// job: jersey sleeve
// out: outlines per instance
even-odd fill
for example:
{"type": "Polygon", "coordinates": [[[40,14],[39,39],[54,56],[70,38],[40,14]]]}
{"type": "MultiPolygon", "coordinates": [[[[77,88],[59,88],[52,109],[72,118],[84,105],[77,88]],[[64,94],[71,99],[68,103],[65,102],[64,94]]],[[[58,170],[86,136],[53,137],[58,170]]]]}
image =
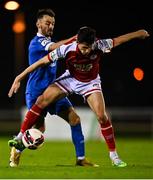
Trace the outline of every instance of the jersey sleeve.
{"type": "Polygon", "coordinates": [[[66,52],[68,47],[68,45],[61,45],[60,47],[50,52],[48,55],[49,60],[53,62],[60,59],[64,58],[66,56],[66,52]]]}
{"type": "Polygon", "coordinates": [[[98,49],[99,49],[105,53],[109,53],[113,47],[113,39],[100,39],[96,41],[96,45],[98,49]]]}
{"type": "Polygon", "coordinates": [[[49,51],[50,44],[51,45],[55,42],[50,42],[46,44],[45,49],[47,51],[49,51]]]}
{"type": "Polygon", "coordinates": [[[40,38],[38,41],[40,44],[43,50],[44,48],[45,51],[49,51],[49,50],[50,44],[51,46],[54,42],[53,43],[50,39],[44,38],[40,38]]]}

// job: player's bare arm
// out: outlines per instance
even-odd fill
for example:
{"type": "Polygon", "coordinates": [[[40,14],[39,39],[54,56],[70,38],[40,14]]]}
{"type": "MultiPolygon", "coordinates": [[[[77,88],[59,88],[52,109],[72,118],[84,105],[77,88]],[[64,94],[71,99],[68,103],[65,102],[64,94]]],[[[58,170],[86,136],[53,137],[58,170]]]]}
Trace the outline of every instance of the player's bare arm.
{"type": "Polygon", "coordinates": [[[50,51],[52,51],[57,48],[64,44],[66,44],[71,43],[71,42],[76,40],[77,39],[77,35],[73,36],[67,39],[59,41],[59,42],[54,43],[50,45],[49,50],[50,51]]]}
{"type": "Polygon", "coordinates": [[[50,63],[50,59],[49,61],[48,56],[46,56],[42,58],[41,59],[30,66],[20,73],[15,79],[9,91],[8,96],[8,97],[12,97],[13,94],[18,92],[19,87],[20,89],[20,84],[23,79],[29,74],[38,68],[48,64],[50,63]]]}
{"type": "Polygon", "coordinates": [[[144,39],[150,36],[148,32],[146,30],[142,29],[134,32],[133,32],[122,35],[117,37],[113,39],[114,43],[114,47],[115,47],[121,44],[131,40],[134,39],[139,38],[140,39],[144,39]]]}

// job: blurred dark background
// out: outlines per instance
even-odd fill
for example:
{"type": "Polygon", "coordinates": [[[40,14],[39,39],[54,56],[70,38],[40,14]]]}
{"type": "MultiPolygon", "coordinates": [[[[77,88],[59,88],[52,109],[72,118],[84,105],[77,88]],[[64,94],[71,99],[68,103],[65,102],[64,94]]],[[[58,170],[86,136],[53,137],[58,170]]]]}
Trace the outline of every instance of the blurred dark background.
{"type": "MultiPolygon", "coordinates": [[[[152,35],[148,39],[142,40],[133,40],[116,48],[109,54],[105,54],[101,62],[101,71],[100,73],[102,81],[102,87],[107,107],[153,107],[153,87],[152,83],[153,75],[152,65],[153,55],[152,30],[153,18],[152,11],[153,9],[151,4],[139,3],[134,4],[127,1],[120,4],[109,2],[108,3],[98,0],[93,1],[89,0],[67,1],[59,1],[45,0],[41,1],[31,0],[26,0],[24,1],[20,1],[20,9],[13,11],[9,11],[3,8],[6,1],[0,1],[0,50],[0,85],[1,89],[0,98],[0,109],[15,109],[25,105],[24,94],[26,80],[23,81],[20,91],[15,96],[10,99],[8,98],[7,94],[15,76],[28,66],[28,45],[30,41],[36,33],[35,20],[38,9],[45,8],[52,8],[56,14],[56,21],[53,39],[58,40],[70,37],[76,33],[79,27],[86,25],[93,27],[97,30],[97,36],[101,38],[111,38],[140,29],[145,29],[152,35]],[[24,33],[16,35],[13,31],[12,27],[16,17],[19,13],[23,14],[26,26],[24,33]],[[144,78],[140,81],[136,80],[133,75],[133,71],[135,67],[140,67],[144,72],[144,78]]],[[[74,95],[69,97],[75,106],[84,106],[83,100],[79,95],[74,95]]],[[[60,62],[63,67],[59,66],[58,75],[64,71],[64,64],[60,62]]]]}

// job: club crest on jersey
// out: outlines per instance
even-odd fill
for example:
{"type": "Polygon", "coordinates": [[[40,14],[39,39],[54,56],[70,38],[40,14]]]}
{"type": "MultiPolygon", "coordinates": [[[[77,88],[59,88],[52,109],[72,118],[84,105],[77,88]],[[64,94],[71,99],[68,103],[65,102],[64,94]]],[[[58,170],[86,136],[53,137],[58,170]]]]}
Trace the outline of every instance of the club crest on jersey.
{"type": "Polygon", "coordinates": [[[50,52],[50,57],[52,60],[53,61],[57,60],[58,58],[57,53],[55,51],[51,51],[53,52],[50,52]]]}
{"type": "Polygon", "coordinates": [[[98,55],[94,54],[90,56],[90,59],[93,60],[97,58],[97,56],[98,55]]]}

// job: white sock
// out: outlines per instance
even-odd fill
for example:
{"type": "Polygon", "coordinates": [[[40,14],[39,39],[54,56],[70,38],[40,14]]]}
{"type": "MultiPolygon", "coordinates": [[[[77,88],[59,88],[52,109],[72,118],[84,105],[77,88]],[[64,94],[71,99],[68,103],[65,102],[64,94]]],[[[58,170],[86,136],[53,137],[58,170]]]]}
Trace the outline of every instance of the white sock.
{"type": "Polygon", "coordinates": [[[23,133],[21,132],[19,132],[17,136],[16,135],[15,139],[20,140],[22,139],[23,133]]]}
{"type": "Polygon", "coordinates": [[[85,159],[85,156],[81,156],[77,157],[78,160],[82,160],[85,159]]]}
{"type": "Polygon", "coordinates": [[[114,160],[112,159],[118,158],[118,155],[116,151],[110,151],[110,155],[109,153],[111,159],[114,160]]]}

